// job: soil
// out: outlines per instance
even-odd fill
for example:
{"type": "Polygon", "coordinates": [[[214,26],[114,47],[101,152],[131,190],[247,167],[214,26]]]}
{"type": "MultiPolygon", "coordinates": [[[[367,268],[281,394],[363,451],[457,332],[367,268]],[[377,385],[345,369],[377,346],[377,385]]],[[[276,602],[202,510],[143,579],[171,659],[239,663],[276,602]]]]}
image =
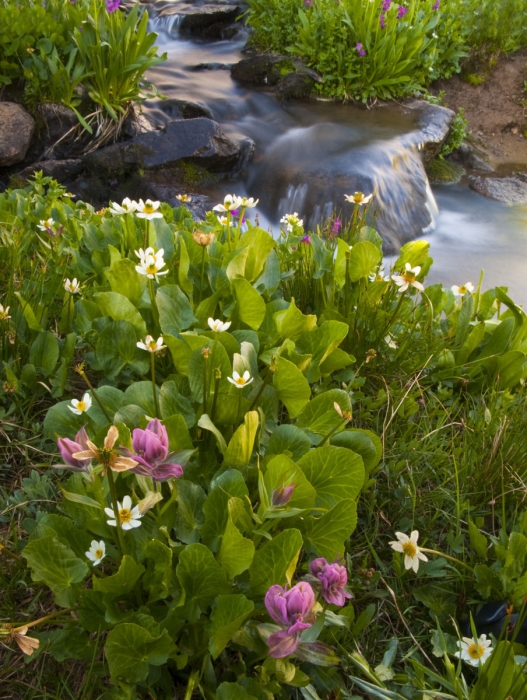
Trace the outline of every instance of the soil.
{"type": "Polygon", "coordinates": [[[500,174],[507,174],[515,170],[527,171],[527,94],[523,85],[527,78],[527,52],[523,50],[515,54],[508,56],[502,55],[497,60],[497,64],[482,84],[475,86],[467,82],[457,75],[448,80],[438,81],[432,85],[430,91],[437,95],[441,90],[445,92],[443,104],[456,111],[463,107],[468,121],[468,128],[471,132],[470,140],[488,154],[489,164],[500,174]]]}

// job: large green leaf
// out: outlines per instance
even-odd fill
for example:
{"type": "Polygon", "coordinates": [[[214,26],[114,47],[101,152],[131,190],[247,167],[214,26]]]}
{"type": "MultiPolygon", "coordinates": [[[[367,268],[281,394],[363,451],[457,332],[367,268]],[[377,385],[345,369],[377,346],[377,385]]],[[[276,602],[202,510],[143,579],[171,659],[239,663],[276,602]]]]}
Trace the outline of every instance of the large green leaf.
{"type": "Polygon", "coordinates": [[[135,306],[139,305],[143,293],[147,285],[146,277],[137,273],[135,269],[135,263],[131,260],[126,258],[117,260],[113,263],[110,269],[105,273],[110,283],[112,291],[125,296],[135,306]]]}
{"type": "Polygon", "coordinates": [[[259,422],[259,416],[257,411],[250,411],[244,415],[244,422],[237,428],[228,445],[224,457],[224,463],[226,466],[239,468],[248,466],[252,455],[254,444],[259,422]]]}
{"type": "Polygon", "coordinates": [[[324,436],[337,427],[344,424],[341,417],[333,405],[337,403],[342,411],[351,411],[351,401],[348,392],[337,389],[333,389],[320,394],[310,401],[298,417],[296,422],[296,426],[324,436]]]}
{"type": "Polygon", "coordinates": [[[115,321],[122,320],[129,322],[134,328],[139,337],[145,338],[147,331],[146,325],[144,320],[139,312],[126,296],[115,292],[104,292],[93,295],[101,311],[102,315],[109,316],[115,321]]]}
{"type": "Polygon", "coordinates": [[[188,367],[189,381],[193,400],[197,402],[201,402],[203,398],[203,387],[205,367],[206,362],[207,380],[207,384],[211,392],[213,390],[215,379],[213,368],[219,368],[221,372],[221,378],[219,384],[220,389],[226,392],[229,385],[227,378],[232,373],[231,364],[227,353],[222,344],[218,343],[212,346],[207,361],[202,353],[201,349],[194,350],[189,358],[188,367]]]}
{"type": "Polygon", "coordinates": [[[346,499],[341,501],[329,511],[317,519],[305,519],[305,535],[308,547],[313,554],[331,561],[338,557],[342,557],[345,552],[345,543],[349,538],[357,525],[356,501],[346,499]]]}
{"type": "Polygon", "coordinates": [[[310,332],[301,334],[297,342],[297,351],[301,353],[313,355],[307,374],[308,381],[312,383],[320,379],[320,364],[334,351],[347,335],[348,331],[348,325],[340,321],[328,320],[310,332]]]}
{"type": "Polygon", "coordinates": [[[85,561],[76,556],[72,550],[53,535],[30,541],[23,550],[23,556],[27,560],[33,581],[44,582],[55,594],[57,604],[64,607],[73,605],[80,591],[80,584],[88,574],[89,568],[85,561]]]}
{"type": "Polygon", "coordinates": [[[53,439],[60,437],[68,437],[72,440],[85,422],[85,416],[79,416],[75,414],[69,409],[71,401],[63,401],[50,407],[47,412],[44,421],[44,433],[48,438],[53,439]]]}
{"type": "Polygon", "coordinates": [[[249,570],[251,591],[255,595],[264,595],[272,584],[284,585],[290,580],[302,546],[302,535],[298,529],[285,529],[270,541],[266,542],[255,554],[252,564],[249,570]]]}
{"type": "Polygon", "coordinates": [[[245,278],[238,278],[232,282],[237,303],[236,306],[237,315],[240,320],[254,330],[259,329],[265,317],[266,311],[265,303],[261,296],[245,278]]]}
{"type": "Polygon", "coordinates": [[[181,414],[185,421],[187,428],[192,428],[196,422],[196,416],[190,400],[188,399],[179,392],[175,381],[168,381],[163,383],[160,393],[159,401],[161,414],[163,418],[168,418],[175,414],[181,414]]]}
{"type": "Polygon", "coordinates": [[[316,326],[318,318],[314,315],[304,315],[296,306],[294,298],[293,297],[288,308],[284,310],[279,311],[274,314],[274,319],[279,333],[281,337],[296,340],[302,333],[312,331],[316,326]]]}
{"type": "Polygon", "coordinates": [[[44,331],[39,333],[30,348],[30,361],[40,373],[46,377],[52,373],[56,366],[60,354],[58,342],[56,338],[51,331],[44,331]]]}
{"type": "MultiPolygon", "coordinates": [[[[222,595],[218,596],[210,617],[210,625],[208,629],[209,635],[209,642],[208,649],[215,660],[224,649],[246,619],[254,609],[254,603],[241,594],[232,594],[226,596],[222,595]]],[[[228,700],[232,700],[231,696],[228,700]]]]}
{"type": "Polygon", "coordinates": [[[179,334],[180,331],[188,329],[192,324],[197,322],[192,310],[189,300],[178,285],[165,285],[157,290],[156,298],[156,302],[159,313],[160,324],[162,332],[175,336],[179,334]]]}
{"type": "Polygon", "coordinates": [[[110,380],[116,378],[122,370],[128,367],[139,375],[145,375],[148,371],[151,363],[148,354],[136,346],[137,339],[135,329],[131,324],[125,321],[116,321],[109,324],[100,335],[97,343],[96,354],[102,370],[110,380]]]}
{"type": "Polygon", "coordinates": [[[282,424],[273,430],[268,444],[266,448],[266,457],[274,455],[285,455],[289,457],[293,460],[297,460],[310,450],[311,446],[311,441],[302,430],[294,425],[286,424],[282,424]]]}
{"type": "Polygon", "coordinates": [[[316,495],[316,491],[306,478],[300,467],[285,455],[277,455],[270,460],[267,465],[264,477],[264,483],[270,500],[274,491],[283,487],[294,484],[295,488],[289,501],[287,506],[291,508],[308,509],[314,506],[316,495]]]}
{"type": "Polygon", "coordinates": [[[231,580],[248,569],[253,561],[255,550],[254,543],[250,539],[244,538],[229,515],[226,528],[222,538],[219,552],[218,559],[222,567],[227,573],[231,580]]]}
{"type": "Polygon", "coordinates": [[[156,539],[151,539],[146,544],[143,551],[147,559],[147,569],[143,578],[143,585],[145,590],[149,591],[149,602],[167,598],[170,592],[173,572],[172,565],[172,550],[160,541],[156,539]]]}
{"type": "Polygon", "coordinates": [[[178,510],[176,515],[175,530],[178,539],[186,544],[191,544],[199,541],[200,530],[204,522],[205,516],[203,509],[203,505],[206,499],[206,496],[202,488],[197,484],[181,479],[177,481],[177,496],[178,510]]]}
{"type": "Polygon", "coordinates": [[[348,448],[362,457],[366,472],[369,473],[379,462],[382,456],[382,442],[376,434],[368,430],[354,428],[345,430],[331,437],[330,444],[335,446],[348,448]]]}
{"type": "Polygon", "coordinates": [[[307,403],[311,394],[311,390],[308,382],[300,370],[291,362],[279,356],[276,364],[276,368],[273,378],[273,385],[277,393],[279,398],[285,405],[291,418],[295,418],[303,409],[307,403]]]}
{"type": "Polygon", "coordinates": [[[179,556],[179,560],[176,570],[177,577],[186,594],[185,607],[185,613],[189,621],[196,621],[200,613],[210,606],[217,595],[226,594],[230,591],[230,587],[225,570],[218,564],[209,548],[201,544],[197,543],[186,546],[179,556]]]}
{"type": "Polygon", "coordinates": [[[345,448],[330,446],[326,446],[312,450],[301,458],[298,463],[306,477],[316,490],[317,494],[316,506],[329,509],[333,508],[339,501],[346,499],[355,499],[360,492],[364,481],[364,466],[361,457],[345,448]]]}
{"type": "Polygon", "coordinates": [[[352,282],[355,282],[362,278],[367,277],[376,267],[382,259],[382,253],[376,245],[368,241],[361,241],[352,246],[349,261],[349,277],[352,282]]]}
{"type": "Polygon", "coordinates": [[[248,694],[246,690],[243,687],[236,683],[223,682],[217,689],[217,696],[218,700],[258,700],[255,696],[248,694]]]}
{"type": "Polygon", "coordinates": [[[108,636],[105,646],[105,654],[109,667],[112,679],[116,681],[120,678],[124,678],[129,683],[135,683],[146,680],[149,672],[149,666],[160,666],[166,663],[170,654],[176,650],[167,630],[163,630],[160,636],[154,638],[147,629],[136,624],[130,623],[123,623],[114,628],[108,636]]]}
{"type": "Polygon", "coordinates": [[[259,276],[262,271],[270,253],[276,245],[274,238],[265,230],[254,227],[241,236],[239,243],[240,246],[248,246],[248,253],[245,265],[244,277],[251,283],[259,276]]]}
{"type": "MultiPolygon", "coordinates": [[[[149,381],[143,381],[139,382],[135,382],[127,388],[124,395],[126,404],[132,404],[140,407],[146,415],[151,417],[155,416],[155,409],[153,397],[153,384],[149,381]]],[[[159,387],[155,387],[158,397],[160,392],[159,387]]]]}
{"type": "Polygon", "coordinates": [[[134,588],[135,584],[145,570],[143,566],[139,564],[129,555],[124,555],[120,564],[118,571],[114,575],[101,578],[93,577],[93,590],[102,592],[107,595],[110,600],[127,594],[134,588]]]}
{"type": "Polygon", "coordinates": [[[216,477],[211,483],[211,490],[204,504],[203,509],[205,516],[205,522],[202,529],[202,541],[216,550],[214,543],[218,543],[226,528],[228,517],[228,503],[231,498],[235,497],[246,499],[248,491],[243,475],[237,470],[229,470],[216,477]]]}

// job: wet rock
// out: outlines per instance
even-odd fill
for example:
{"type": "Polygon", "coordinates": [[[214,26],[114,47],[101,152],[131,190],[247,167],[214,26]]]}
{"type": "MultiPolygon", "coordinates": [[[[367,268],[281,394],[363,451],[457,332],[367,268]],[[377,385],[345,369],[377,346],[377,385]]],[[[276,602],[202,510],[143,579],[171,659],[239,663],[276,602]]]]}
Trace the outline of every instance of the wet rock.
{"type": "Polygon", "coordinates": [[[470,185],[471,189],[491,199],[508,204],[523,204],[527,203],[527,175],[521,173],[517,173],[510,177],[497,178],[489,177],[470,177],[470,185]]]}
{"type": "Polygon", "coordinates": [[[154,130],[154,126],[150,122],[145,115],[138,111],[138,109],[134,107],[132,111],[127,116],[124,121],[121,133],[124,135],[132,138],[149,132],[154,130]]]}
{"type": "Polygon", "coordinates": [[[203,29],[219,23],[232,23],[240,13],[240,7],[237,5],[221,5],[207,4],[200,6],[191,6],[178,9],[178,14],[183,14],[184,16],[181,22],[180,29],[181,33],[201,33],[203,29]]]}
{"type": "Polygon", "coordinates": [[[450,109],[437,105],[429,103],[424,100],[416,100],[405,104],[405,110],[409,111],[415,115],[417,125],[420,127],[421,146],[425,163],[431,163],[440,151],[441,146],[449,134],[450,127],[455,117],[455,113],[450,109]]]}
{"type": "Polygon", "coordinates": [[[457,184],[465,173],[465,169],[460,165],[449,160],[445,160],[440,158],[436,158],[427,167],[427,172],[429,180],[432,184],[457,184]]]}
{"type": "Polygon", "coordinates": [[[0,102],[0,167],[5,166],[9,166],[23,161],[30,145],[36,126],[34,118],[20,105],[12,102],[0,102]]]}
{"type": "Polygon", "coordinates": [[[262,54],[243,59],[232,66],[231,71],[232,78],[243,84],[252,85],[262,85],[272,86],[277,84],[282,77],[282,70],[287,66],[291,71],[292,63],[290,58],[284,55],[272,54],[262,54]]]}
{"type": "Polygon", "coordinates": [[[220,39],[227,40],[232,39],[237,35],[240,30],[240,26],[234,22],[218,22],[203,28],[199,33],[203,38],[212,39],[220,39]]]}
{"type": "Polygon", "coordinates": [[[74,111],[64,105],[52,103],[43,103],[38,105],[37,111],[44,124],[43,132],[44,140],[49,144],[55,143],[64,136],[73,128],[79,124],[77,117],[74,111]]]}
{"type": "Polygon", "coordinates": [[[195,119],[177,120],[170,122],[162,129],[141,135],[128,142],[118,143],[99,150],[87,156],[84,160],[86,167],[93,172],[103,171],[113,175],[124,174],[138,168],[146,170],[177,167],[182,161],[213,172],[223,172],[230,171],[238,165],[241,153],[240,145],[225,135],[217,123],[209,119],[201,117],[195,119]]]}
{"type": "Polygon", "coordinates": [[[472,170],[476,170],[484,172],[493,172],[493,168],[485,161],[486,154],[472,144],[465,142],[449,156],[449,160],[450,160],[472,170]]]}
{"type": "Polygon", "coordinates": [[[25,168],[14,176],[19,181],[27,181],[32,178],[35,172],[42,171],[44,175],[53,178],[62,184],[68,183],[80,174],[82,170],[82,163],[81,159],[66,159],[62,160],[50,160],[37,162],[25,168]]]}
{"type": "Polygon", "coordinates": [[[292,99],[300,99],[307,96],[312,90],[315,83],[314,79],[307,74],[302,72],[291,72],[284,76],[278,85],[277,91],[277,95],[280,100],[285,101],[292,99]]]}

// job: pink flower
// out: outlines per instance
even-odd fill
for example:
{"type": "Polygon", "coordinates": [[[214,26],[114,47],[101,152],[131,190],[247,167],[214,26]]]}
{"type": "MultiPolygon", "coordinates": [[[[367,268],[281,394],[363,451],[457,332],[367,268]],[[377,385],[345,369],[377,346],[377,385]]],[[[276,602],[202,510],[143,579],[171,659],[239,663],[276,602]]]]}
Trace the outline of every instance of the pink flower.
{"type": "Polygon", "coordinates": [[[321,585],[321,595],[327,603],[341,606],[345,605],[346,599],[354,597],[346,590],[347,578],[347,571],[345,567],[336,563],[329,564],[325,558],[317,558],[310,563],[310,573],[320,581],[321,585]]]}
{"type": "Polygon", "coordinates": [[[440,5],[440,0],[436,0],[436,1],[433,6],[432,9],[436,11],[439,9],[440,5]]]}
{"type": "Polygon", "coordinates": [[[119,9],[120,4],[120,0],[106,0],[106,8],[108,13],[112,13],[115,11],[119,9]]]}
{"type": "Polygon", "coordinates": [[[276,488],[273,493],[271,498],[271,502],[273,506],[282,506],[287,504],[290,500],[292,496],[293,492],[296,487],[296,483],[288,486],[276,488]]]}
{"type": "Polygon", "coordinates": [[[270,616],[283,629],[272,634],[268,639],[269,655],[275,658],[283,658],[293,653],[298,646],[302,631],[311,627],[314,616],[312,609],[315,602],[315,595],[310,583],[301,582],[287,590],[278,585],[271,586],[265,597],[265,605],[270,616]]]}
{"type": "Polygon", "coordinates": [[[366,51],[363,49],[363,45],[361,43],[357,43],[356,45],[356,49],[359,55],[360,56],[362,57],[366,55],[366,51]]]}
{"type": "Polygon", "coordinates": [[[177,478],[182,477],[183,469],[181,465],[170,462],[168,434],[161,422],[157,418],[149,422],[145,430],[135,429],[132,434],[132,444],[133,452],[125,450],[126,454],[139,464],[130,471],[140,475],[149,476],[158,481],[163,481],[172,477],[177,478]]]}
{"type": "Polygon", "coordinates": [[[62,469],[68,469],[79,472],[83,471],[87,472],[92,459],[75,459],[72,455],[87,449],[87,444],[88,436],[83,426],[77,433],[74,441],[67,438],[58,438],[58,446],[65,465],[53,465],[57,468],[62,469]]]}
{"type": "Polygon", "coordinates": [[[401,5],[399,5],[397,13],[397,19],[401,19],[403,17],[409,12],[408,8],[405,7],[401,5]]]}
{"type": "Polygon", "coordinates": [[[379,17],[379,19],[380,25],[382,29],[385,29],[386,25],[385,21],[385,17],[383,13],[381,13],[379,17]]]}

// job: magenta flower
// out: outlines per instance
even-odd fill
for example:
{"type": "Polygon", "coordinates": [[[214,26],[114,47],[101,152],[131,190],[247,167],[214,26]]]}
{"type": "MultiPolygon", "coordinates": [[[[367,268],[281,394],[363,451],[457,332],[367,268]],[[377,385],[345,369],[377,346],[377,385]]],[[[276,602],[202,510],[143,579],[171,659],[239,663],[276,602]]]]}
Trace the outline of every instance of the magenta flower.
{"type": "Polygon", "coordinates": [[[391,6],[391,0],[383,0],[381,10],[382,13],[384,13],[388,12],[391,6]]]}
{"type": "Polygon", "coordinates": [[[120,4],[120,0],[106,0],[106,8],[108,13],[112,13],[119,9],[120,4]]]}
{"type": "Polygon", "coordinates": [[[312,7],[314,4],[314,0],[304,0],[304,6],[307,7],[312,7]]]}
{"type": "Polygon", "coordinates": [[[303,243],[307,245],[310,245],[310,239],[309,235],[305,235],[300,241],[300,243],[303,243]]]}
{"type": "Polygon", "coordinates": [[[385,17],[383,13],[381,13],[379,17],[379,20],[381,28],[384,29],[386,28],[385,17]]]}
{"type": "Polygon", "coordinates": [[[361,57],[366,55],[366,51],[363,49],[363,45],[361,43],[357,43],[356,45],[356,49],[358,53],[361,57]]]}
{"type": "Polygon", "coordinates": [[[75,441],[65,438],[58,438],[58,446],[65,465],[53,465],[57,468],[62,469],[69,469],[73,471],[80,472],[84,471],[87,472],[92,459],[75,459],[72,455],[87,449],[87,444],[88,436],[84,427],[82,427],[75,436],[75,441]]]}
{"type": "Polygon", "coordinates": [[[289,502],[296,487],[296,483],[288,486],[283,487],[283,486],[276,489],[274,491],[271,498],[271,502],[273,506],[281,506],[285,505],[289,502]]]}
{"type": "Polygon", "coordinates": [[[337,234],[340,232],[342,221],[338,218],[336,218],[332,224],[330,229],[332,233],[337,234]]]}
{"type": "Polygon", "coordinates": [[[397,13],[397,19],[401,19],[402,18],[409,12],[408,8],[405,7],[401,5],[399,5],[397,13]]]}
{"type": "Polygon", "coordinates": [[[310,583],[300,582],[287,591],[278,585],[271,586],[265,597],[265,605],[270,616],[283,629],[270,635],[268,641],[269,655],[275,658],[283,658],[293,653],[298,646],[302,631],[311,627],[315,616],[312,610],[315,600],[315,595],[310,583]]]}
{"type": "Polygon", "coordinates": [[[345,605],[346,599],[354,597],[346,590],[347,578],[347,571],[345,567],[335,563],[329,564],[325,558],[317,558],[310,563],[310,573],[320,581],[321,585],[321,595],[327,603],[341,606],[345,605]]]}
{"type": "Polygon", "coordinates": [[[440,5],[440,0],[436,0],[436,1],[433,6],[432,9],[437,11],[439,9],[440,5]]]}
{"type": "Polygon", "coordinates": [[[150,477],[159,481],[164,481],[172,477],[177,478],[182,477],[183,469],[181,465],[170,462],[169,445],[167,431],[157,418],[149,422],[145,430],[135,428],[132,434],[132,444],[133,452],[125,450],[126,455],[136,461],[138,465],[130,470],[137,474],[150,477]]]}

